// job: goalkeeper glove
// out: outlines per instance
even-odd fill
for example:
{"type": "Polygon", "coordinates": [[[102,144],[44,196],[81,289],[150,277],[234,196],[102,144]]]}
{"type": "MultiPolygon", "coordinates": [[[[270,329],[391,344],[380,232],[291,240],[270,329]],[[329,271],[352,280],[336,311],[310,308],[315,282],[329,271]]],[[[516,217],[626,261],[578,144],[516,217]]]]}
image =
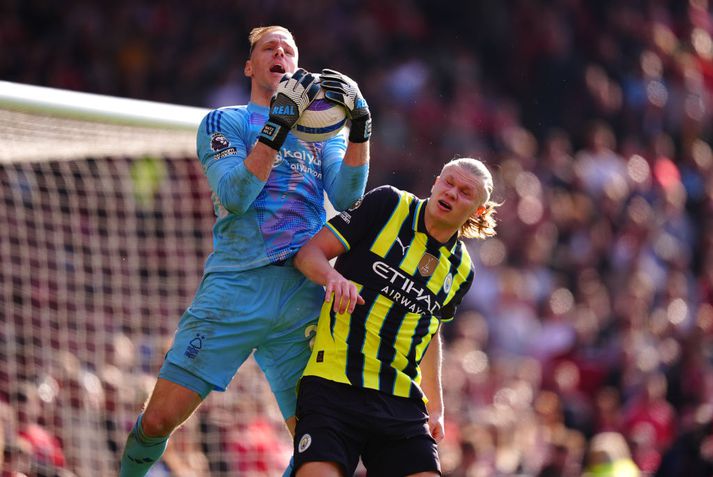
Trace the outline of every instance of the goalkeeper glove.
{"type": "Polygon", "coordinates": [[[258,137],[259,141],[278,151],[284,142],[289,131],[295,124],[304,111],[314,99],[319,91],[319,86],[315,76],[300,68],[292,74],[286,74],[282,77],[275,93],[272,97],[270,103],[269,117],[258,137]]]}
{"type": "Polygon", "coordinates": [[[368,105],[361,93],[356,82],[347,76],[330,69],[323,69],[320,79],[320,84],[325,93],[325,98],[342,105],[347,109],[351,122],[349,138],[351,142],[361,143],[367,141],[371,134],[371,117],[368,105]]]}

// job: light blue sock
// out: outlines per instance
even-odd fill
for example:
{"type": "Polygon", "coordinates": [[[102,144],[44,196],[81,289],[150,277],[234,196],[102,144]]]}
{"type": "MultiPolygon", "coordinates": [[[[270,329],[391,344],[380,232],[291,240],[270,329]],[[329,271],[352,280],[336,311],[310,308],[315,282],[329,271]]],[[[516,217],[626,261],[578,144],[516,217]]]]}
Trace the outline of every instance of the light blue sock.
{"type": "Polygon", "coordinates": [[[295,458],[291,457],[287,467],[285,471],[284,472],[282,477],[292,477],[293,467],[294,463],[294,459],[295,458]]]}
{"type": "Polygon", "coordinates": [[[127,439],[126,445],[121,459],[120,466],[119,477],[144,477],[154,463],[160,459],[166,448],[168,436],[162,437],[149,437],[144,434],[141,426],[142,414],[138,418],[127,439]]]}

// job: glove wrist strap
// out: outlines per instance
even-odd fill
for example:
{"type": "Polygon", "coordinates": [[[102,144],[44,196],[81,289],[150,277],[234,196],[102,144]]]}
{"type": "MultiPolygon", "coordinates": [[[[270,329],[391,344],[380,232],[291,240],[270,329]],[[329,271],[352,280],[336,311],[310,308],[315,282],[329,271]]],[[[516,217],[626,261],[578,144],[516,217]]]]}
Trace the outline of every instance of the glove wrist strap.
{"type": "Polygon", "coordinates": [[[263,127],[258,137],[258,141],[277,151],[279,151],[285,140],[290,129],[269,119],[263,127]]]}
{"type": "Polygon", "coordinates": [[[371,117],[367,115],[360,118],[352,120],[349,135],[349,141],[356,143],[362,143],[368,141],[371,135],[371,117]]]}

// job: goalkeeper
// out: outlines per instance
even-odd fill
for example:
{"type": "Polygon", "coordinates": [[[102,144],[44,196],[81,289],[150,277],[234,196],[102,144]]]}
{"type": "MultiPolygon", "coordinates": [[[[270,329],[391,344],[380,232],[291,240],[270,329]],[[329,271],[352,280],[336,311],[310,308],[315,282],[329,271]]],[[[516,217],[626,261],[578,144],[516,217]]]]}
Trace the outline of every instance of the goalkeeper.
{"type": "Polygon", "coordinates": [[[289,132],[320,89],[318,77],[298,68],[298,49],[289,30],[279,26],[253,28],[249,38],[251,49],[243,71],[251,82],[251,96],[248,105],[221,108],[208,113],[197,132],[197,152],[212,192],[216,221],[213,229],[214,249],[205,264],[204,275],[192,302],[181,318],[172,345],[167,354],[151,396],[128,437],[120,466],[120,477],[142,477],[162,455],[171,432],[184,422],[212,390],[224,391],[241,365],[255,349],[255,358],[266,377],[290,432],[294,434],[295,420],[296,384],[308,359],[323,290],[303,276],[292,264],[293,254],[325,224],[324,191],[337,210],[344,210],[363,195],[367,178],[371,124],[369,109],[352,79],[327,69],[322,78],[325,96],[345,107],[352,122],[348,140],[340,135],[320,143],[304,144],[289,132]]]}
{"type": "Polygon", "coordinates": [[[485,238],[495,234],[495,205],[490,199],[494,185],[489,170],[478,160],[462,157],[446,164],[437,178],[426,201],[387,185],[370,191],[360,204],[334,218],[298,252],[294,264],[309,278],[327,288],[312,354],[300,384],[297,408],[297,427],[294,444],[294,463],[297,477],[344,477],[353,475],[361,456],[369,477],[415,476],[424,477],[441,475],[436,443],[444,437],[441,371],[440,324],[453,318],[457,307],[473,281],[473,265],[462,238],[485,238]],[[339,255],[333,268],[328,261],[339,255]]]}

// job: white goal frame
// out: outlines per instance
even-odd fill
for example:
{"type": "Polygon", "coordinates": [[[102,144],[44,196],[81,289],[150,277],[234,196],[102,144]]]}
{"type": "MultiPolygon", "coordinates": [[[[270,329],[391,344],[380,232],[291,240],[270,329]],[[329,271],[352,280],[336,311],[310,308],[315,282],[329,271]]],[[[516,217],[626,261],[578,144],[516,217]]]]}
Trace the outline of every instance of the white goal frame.
{"type": "Polygon", "coordinates": [[[0,162],[30,162],[52,160],[63,160],[120,155],[142,156],[149,155],[168,157],[187,157],[195,154],[195,130],[209,109],[65,90],[53,88],[0,81],[0,162]]]}
{"type": "MultiPolygon", "coordinates": [[[[208,109],[55,89],[0,81],[0,264],[0,418],[10,439],[4,443],[6,454],[18,460],[29,444],[18,436],[21,425],[19,413],[29,401],[36,402],[41,425],[63,442],[64,468],[73,477],[116,475],[117,455],[152,386],[166,346],[201,277],[203,263],[211,248],[211,229],[214,219],[209,188],[196,155],[196,129],[208,109]],[[109,413],[104,404],[110,400],[113,411],[109,413]]],[[[212,477],[235,475],[281,476],[291,452],[290,439],[265,379],[252,359],[244,365],[226,393],[214,393],[170,442],[165,459],[179,466],[207,458],[212,477]]],[[[28,475],[44,475],[44,470],[36,467],[15,469],[28,475]]]]}

